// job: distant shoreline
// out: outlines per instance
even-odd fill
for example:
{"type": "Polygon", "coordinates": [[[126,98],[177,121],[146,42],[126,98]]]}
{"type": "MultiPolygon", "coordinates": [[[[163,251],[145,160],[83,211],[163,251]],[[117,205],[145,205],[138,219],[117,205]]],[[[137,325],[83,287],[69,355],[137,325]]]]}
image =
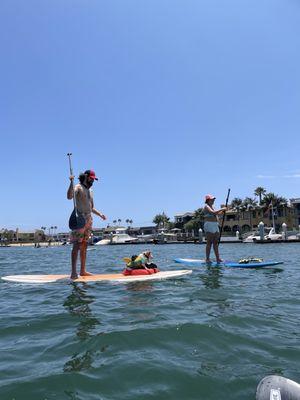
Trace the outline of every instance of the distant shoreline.
{"type": "Polygon", "coordinates": [[[38,247],[37,244],[38,243],[31,242],[25,243],[25,242],[23,243],[9,243],[6,245],[0,245],[0,249],[2,247],[37,247],[35,248],[44,247],[61,246],[62,244],[62,242],[51,242],[50,246],[49,243],[50,242],[40,242],[38,247]]]}

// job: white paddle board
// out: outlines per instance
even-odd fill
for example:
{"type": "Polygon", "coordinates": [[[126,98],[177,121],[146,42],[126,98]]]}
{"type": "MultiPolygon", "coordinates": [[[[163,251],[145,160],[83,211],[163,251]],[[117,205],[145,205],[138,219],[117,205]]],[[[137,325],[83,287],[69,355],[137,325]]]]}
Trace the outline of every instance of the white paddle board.
{"type": "Polygon", "coordinates": [[[81,276],[75,280],[71,280],[69,275],[17,275],[5,276],[0,279],[5,281],[22,283],[35,284],[49,283],[63,281],[65,280],[69,282],[101,282],[105,281],[114,282],[131,282],[148,281],[175,278],[190,274],[192,273],[192,270],[177,270],[173,271],[162,271],[154,274],[146,275],[133,275],[125,276],[119,273],[109,274],[97,274],[90,276],[81,276]]]}

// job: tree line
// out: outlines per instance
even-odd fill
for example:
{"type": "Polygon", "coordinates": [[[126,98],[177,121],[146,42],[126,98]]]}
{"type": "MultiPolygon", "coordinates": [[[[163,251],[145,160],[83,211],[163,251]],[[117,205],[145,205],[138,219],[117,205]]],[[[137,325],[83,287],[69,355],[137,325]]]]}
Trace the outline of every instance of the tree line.
{"type": "MultiPolygon", "coordinates": [[[[264,187],[258,187],[253,191],[254,197],[246,197],[243,199],[239,197],[233,198],[228,207],[233,211],[240,212],[254,209],[257,207],[261,207],[264,212],[269,209],[271,205],[275,208],[286,207],[288,203],[287,199],[272,192],[268,192],[264,187]]],[[[189,221],[184,224],[183,228],[188,231],[197,230],[203,226],[203,208],[201,207],[194,211],[194,216],[189,221]]],[[[155,215],[153,222],[158,228],[162,228],[171,229],[180,225],[170,221],[170,219],[163,211],[163,213],[155,215]]]]}

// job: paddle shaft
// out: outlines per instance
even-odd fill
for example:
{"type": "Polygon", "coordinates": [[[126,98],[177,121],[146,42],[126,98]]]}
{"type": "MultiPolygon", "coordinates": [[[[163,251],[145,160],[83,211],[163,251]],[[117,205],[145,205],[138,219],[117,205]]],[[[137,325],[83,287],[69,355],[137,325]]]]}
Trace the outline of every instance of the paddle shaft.
{"type": "MultiPolygon", "coordinates": [[[[74,186],[74,179],[71,179],[71,182],[73,194],[73,198],[74,208],[77,215],[77,207],[75,195],[74,186]]],[[[70,172],[70,176],[73,176],[73,172],[72,163],[71,159],[72,153],[68,153],[67,155],[69,160],[69,166],[70,172]]]]}
{"type": "MultiPolygon", "coordinates": [[[[225,212],[224,210],[223,219],[222,217],[222,222],[220,232],[218,244],[220,244],[222,234],[224,225],[225,217],[225,212]]],[[[225,206],[227,209],[229,199],[230,191],[230,187],[228,190],[225,206]]]]}

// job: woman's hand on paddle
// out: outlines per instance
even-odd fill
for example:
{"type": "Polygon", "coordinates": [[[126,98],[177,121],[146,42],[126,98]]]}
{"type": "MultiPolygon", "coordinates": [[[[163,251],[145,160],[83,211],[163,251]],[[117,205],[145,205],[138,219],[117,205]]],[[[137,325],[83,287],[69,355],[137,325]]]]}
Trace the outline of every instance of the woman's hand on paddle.
{"type": "Polygon", "coordinates": [[[107,218],[104,214],[100,214],[100,217],[102,220],[106,220],[107,218]]]}
{"type": "Polygon", "coordinates": [[[73,181],[75,177],[73,176],[75,175],[70,175],[69,180],[70,178],[71,183],[73,181]]]}

